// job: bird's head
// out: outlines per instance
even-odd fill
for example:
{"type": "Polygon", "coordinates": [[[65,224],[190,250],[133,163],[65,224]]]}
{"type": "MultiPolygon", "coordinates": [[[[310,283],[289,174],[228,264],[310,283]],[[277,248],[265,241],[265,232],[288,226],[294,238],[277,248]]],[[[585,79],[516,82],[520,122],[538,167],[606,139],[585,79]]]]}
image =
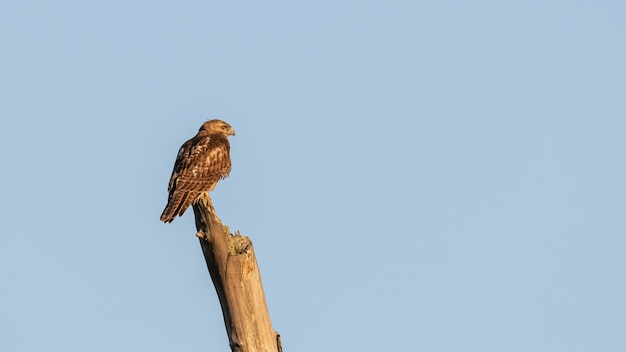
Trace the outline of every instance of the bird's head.
{"type": "Polygon", "coordinates": [[[235,135],[235,130],[227,123],[221,120],[213,119],[214,120],[209,120],[204,123],[199,129],[199,133],[214,134],[221,134],[225,136],[235,135]]]}

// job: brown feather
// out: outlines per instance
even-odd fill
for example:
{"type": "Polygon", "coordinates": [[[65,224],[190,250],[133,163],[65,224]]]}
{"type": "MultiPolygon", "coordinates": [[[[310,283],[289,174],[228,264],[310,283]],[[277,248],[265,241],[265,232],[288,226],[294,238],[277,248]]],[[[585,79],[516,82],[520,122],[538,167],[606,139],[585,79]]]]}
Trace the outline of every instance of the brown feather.
{"type": "Polygon", "coordinates": [[[184,213],[193,202],[198,198],[201,193],[202,192],[185,192],[185,196],[179,206],[175,215],[182,216],[184,213]]]}
{"type": "Polygon", "coordinates": [[[162,214],[160,220],[164,222],[168,223],[172,222],[176,214],[178,208],[183,198],[184,192],[174,191],[170,193],[167,205],[162,214]]]}
{"type": "Polygon", "coordinates": [[[228,176],[231,170],[230,149],[228,135],[234,135],[234,130],[225,122],[218,120],[211,120],[204,123],[196,136],[184,143],[179,150],[168,186],[169,195],[168,202],[161,216],[161,221],[172,222],[176,215],[181,216],[185,211],[198,197],[203,192],[212,191],[218,181],[228,176]]]}

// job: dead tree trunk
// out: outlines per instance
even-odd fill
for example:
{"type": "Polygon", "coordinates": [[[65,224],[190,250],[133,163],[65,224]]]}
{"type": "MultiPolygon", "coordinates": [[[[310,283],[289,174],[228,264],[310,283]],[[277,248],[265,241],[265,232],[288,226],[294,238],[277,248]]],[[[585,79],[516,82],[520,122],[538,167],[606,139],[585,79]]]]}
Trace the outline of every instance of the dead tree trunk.
{"type": "Polygon", "coordinates": [[[236,234],[231,234],[227,226],[223,225],[215,213],[210,197],[205,192],[193,206],[197,231],[204,257],[219,299],[232,352],[282,352],[280,336],[272,327],[263,289],[259,270],[251,240],[247,237],[236,234]]]}

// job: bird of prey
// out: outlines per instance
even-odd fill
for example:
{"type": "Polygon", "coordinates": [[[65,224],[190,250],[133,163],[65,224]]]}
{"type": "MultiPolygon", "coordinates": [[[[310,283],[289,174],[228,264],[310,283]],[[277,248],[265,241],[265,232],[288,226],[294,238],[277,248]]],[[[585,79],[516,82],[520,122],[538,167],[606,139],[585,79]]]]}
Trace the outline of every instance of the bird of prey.
{"type": "Polygon", "coordinates": [[[231,170],[230,145],[227,137],[236,133],[227,122],[215,119],[204,122],[196,135],[184,143],[179,150],[168,186],[169,195],[167,204],[161,216],[160,220],[166,223],[171,223],[177,215],[182,216],[185,211],[202,193],[212,191],[220,179],[226,178],[231,170]]]}

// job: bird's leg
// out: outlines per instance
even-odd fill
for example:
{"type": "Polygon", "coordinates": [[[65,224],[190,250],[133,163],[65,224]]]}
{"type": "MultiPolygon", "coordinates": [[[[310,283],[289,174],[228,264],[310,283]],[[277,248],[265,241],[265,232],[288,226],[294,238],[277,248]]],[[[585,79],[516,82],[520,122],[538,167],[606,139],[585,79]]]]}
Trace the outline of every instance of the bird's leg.
{"type": "Polygon", "coordinates": [[[206,201],[207,207],[210,213],[215,214],[215,210],[213,204],[212,205],[212,200],[208,192],[205,193],[206,197],[206,201]]]}

